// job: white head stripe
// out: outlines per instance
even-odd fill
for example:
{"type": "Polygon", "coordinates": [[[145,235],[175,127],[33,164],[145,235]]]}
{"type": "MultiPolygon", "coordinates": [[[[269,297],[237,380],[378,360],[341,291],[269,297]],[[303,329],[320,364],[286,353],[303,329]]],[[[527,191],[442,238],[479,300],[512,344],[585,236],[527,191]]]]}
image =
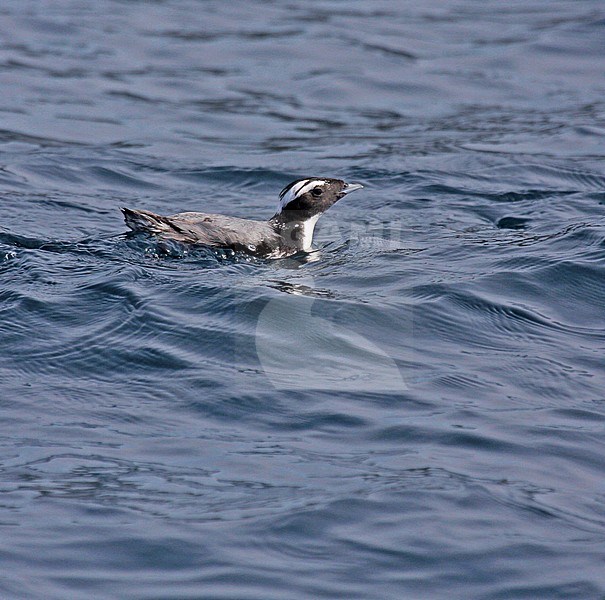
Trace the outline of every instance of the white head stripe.
{"type": "Polygon", "coordinates": [[[278,213],[293,200],[299,196],[304,194],[314,187],[327,184],[326,180],[316,179],[307,179],[298,182],[291,187],[280,199],[280,203],[278,209],[278,213]]]}

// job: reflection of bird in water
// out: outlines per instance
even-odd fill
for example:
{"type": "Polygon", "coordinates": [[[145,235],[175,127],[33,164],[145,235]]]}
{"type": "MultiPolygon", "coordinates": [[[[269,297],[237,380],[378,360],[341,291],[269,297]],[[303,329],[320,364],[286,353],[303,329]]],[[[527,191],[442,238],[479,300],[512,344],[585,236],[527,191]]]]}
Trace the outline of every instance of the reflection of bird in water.
{"type": "Polygon", "coordinates": [[[289,294],[304,296],[312,298],[314,297],[319,298],[329,298],[333,299],[337,298],[337,294],[329,290],[319,288],[315,288],[307,285],[276,280],[269,282],[268,286],[289,294]]]}
{"type": "Polygon", "coordinates": [[[308,178],[292,182],[282,190],[279,197],[280,201],[276,214],[267,221],[248,220],[224,215],[193,212],[180,213],[170,216],[163,216],[147,211],[122,208],[126,223],[133,231],[149,233],[163,240],[231,249],[261,257],[278,258],[289,256],[301,251],[306,252],[311,250],[315,225],[322,214],[347,194],[364,186],[357,184],[349,184],[339,179],[321,178],[308,178]]]}
{"type": "Polygon", "coordinates": [[[269,301],[258,317],[255,337],[257,353],[263,370],[274,386],[279,389],[329,390],[357,392],[396,392],[408,389],[394,360],[373,342],[359,334],[312,313],[313,297],[321,296],[325,297],[329,294],[308,286],[290,283],[278,288],[287,293],[269,301]]]}

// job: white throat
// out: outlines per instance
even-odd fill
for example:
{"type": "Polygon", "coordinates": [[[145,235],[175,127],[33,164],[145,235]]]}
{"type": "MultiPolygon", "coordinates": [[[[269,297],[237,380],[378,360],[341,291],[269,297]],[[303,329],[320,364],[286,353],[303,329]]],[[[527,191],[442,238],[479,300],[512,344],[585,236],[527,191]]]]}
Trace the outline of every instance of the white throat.
{"type": "Polygon", "coordinates": [[[301,235],[300,239],[302,244],[302,249],[305,251],[309,251],[312,246],[314,231],[316,224],[321,214],[318,214],[312,217],[311,217],[305,221],[301,222],[301,235]]]}

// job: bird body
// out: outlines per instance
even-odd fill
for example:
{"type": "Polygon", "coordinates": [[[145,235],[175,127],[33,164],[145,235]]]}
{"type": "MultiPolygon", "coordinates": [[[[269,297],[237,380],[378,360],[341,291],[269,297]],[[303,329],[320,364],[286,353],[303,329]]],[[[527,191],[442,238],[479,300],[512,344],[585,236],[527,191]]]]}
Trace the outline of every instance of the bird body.
{"type": "Polygon", "coordinates": [[[348,193],[364,186],[357,184],[348,184],[341,180],[325,178],[308,178],[295,181],[284,188],[280,194],[280,201],[276,214],[267,221],[250,220],[225,215],[194,212],[184,212],[169,216],[162,216],[149,211],[122,208],[126,224],[135,232],[144,232],[162,239],[197,245],[226,248],[268,258],[284,257],[298,252],[311,250],[315,225],[323,212],[348,193]]]}
{"type": "Polygon", "coordinates": [[[281,241],[279,234],[265,221],[250,220],[218,214],[214,214],[194,212],[186,212],[164,217],[148,211],[138,210],[122,209],[126,223],[133,231],[141,231],[155,235],[162,239],[168,239],[184,243],[229,248],[237,251],[252,252],[262,251],[264,245],[273,248],[279,246],[281,241]]]}

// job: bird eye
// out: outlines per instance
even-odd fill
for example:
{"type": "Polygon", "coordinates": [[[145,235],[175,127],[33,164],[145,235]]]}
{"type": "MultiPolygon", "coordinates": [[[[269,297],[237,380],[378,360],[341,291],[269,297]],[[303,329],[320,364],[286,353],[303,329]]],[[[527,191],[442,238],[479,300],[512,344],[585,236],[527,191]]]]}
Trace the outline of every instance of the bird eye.
{"type": "Polygon", "coordinates": [[[318,186],[319,187],[316,187],[311,190],[311,194],[316,197],[317,197],[321,196],[323,192],[322,188],[318,186]]]}

